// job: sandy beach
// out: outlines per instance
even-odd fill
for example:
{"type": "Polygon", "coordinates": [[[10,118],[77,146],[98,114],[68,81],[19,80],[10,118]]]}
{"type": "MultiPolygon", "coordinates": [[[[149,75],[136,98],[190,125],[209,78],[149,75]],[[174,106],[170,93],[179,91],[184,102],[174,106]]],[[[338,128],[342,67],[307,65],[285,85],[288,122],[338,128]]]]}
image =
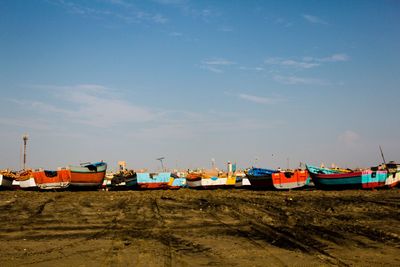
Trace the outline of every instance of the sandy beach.
{"type": "Polygon", "coordinates": [[[181,190],[150,191],[40,192],[10,191],[0,192],[1,219],[0,254],[3,266],[153,266],[322,266],[395,266],[400,264],[399,189],[368,191],[333,191],[329,192],[316,190],[278,192],[272,191],[230,190],[181,190]]]}

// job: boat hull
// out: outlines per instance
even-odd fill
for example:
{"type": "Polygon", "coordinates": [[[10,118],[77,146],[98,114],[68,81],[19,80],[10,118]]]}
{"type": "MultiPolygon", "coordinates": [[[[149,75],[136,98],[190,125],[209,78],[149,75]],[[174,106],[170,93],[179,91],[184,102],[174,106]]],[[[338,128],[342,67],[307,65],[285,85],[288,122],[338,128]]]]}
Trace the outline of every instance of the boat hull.
{"type": "Polygon", "coordinates": [[[201,182],[201,188],[206,189],[228,188],[232,188],[235,187],[236,181],[236,177],[234,176],[230,177],[212,177],[208,178],[202,177],[201,182]]]}
{"type": "Polygon", "coordinates": [[[389,173],[385,181],[385,186],[389,188],[392,188],[400,184],[400,171],[399,171],[395,173],[389,173]]]}
{"type": "Polygon", "coordinates": [[[34,171],[32,174],[34,178],[36,184],[38,188],[44,190],[61,189],[66,188],[69,186],[71,179],[71,174],[70,170],[60,170],[58,171],[34,171]]]}
{"type": "Polygon", "coordinates": [[[170,182],[168,184],[168,189],[179,189],[183,187],[186,187],[186,179],[184,178],[175,178],[171,177],[170,180],[170,182]]]}
{"type": "Polygon", "coordinates": [[[247,177],[243,177],[237,176],[236,179],[235,187],[238,188],[243,188],[250,187],[251,185],[251,184],[248,178],[247,177]]]}
{"type": "Polygon", "coordinates": [[[309,176],[308,171],[304,170],[296,170],[293,172],[284,172],[276,173],[272,174],[272,178],[273,186],[277,189],[291,189],[300,188],[305,186],[309,184],[310,180],[309,176]]]}
{"type": "Polygon", "coordinates": [[[257,176],[247,175],[247,177],[250,183],[252,188],[255,189],[259,188],[260,189],[269,189],[273,188],[272,175],[257,176]]]}
{"type": "Polygon", "coordinates": [[[167,189],[170,181],[171,175],[172,174],[168,172],[164,172],[162,173],[137,173],[137,185],[139,189],[167,189]]]}
{"type": "Polygon", "coordinates": [[[257,168],[252,168],[246,173],[246,177],[247,177],[251,185],[252,190],[253,189],[274,189],[273,185],[272,176],[273,173],[278,173],[278,171],[269,169],[257,168]]]}
{"type": "Polygon", "coordinates": [[[385,184],[387,177],[387,171],[377,171],[367,170],[362,172],[362,188],[368,188],[370,189],[377,188],[385,186],[385,184]]]}
{"type": "Polygon", "coordinates": [[[0,188],[3,189],[8,189],[12,188],[13,179],[9,179],[8,177],[4,176],[1,174],[0,175],[0,188]]]}
{"type": "Polygon", "coordinates": [[[188,187],[191,188],[197,189],[201,188],[201,178],[197,180],[188,180],[187,178],[186,182],[188,187]]]}
{"type": "Polygon", "coordinates": [[[37,186],[34,178],[32,177],[29,178],[24,180],[18,180],[20,189],[27,190],[32,190],[37,189],[37,186]]]}
{"type": "Polygon", "coordinates": [[[202,178],[200,173],[188,173],[186,176],[186,181],[187,187],[194,189],[200,189],[201,187],[201,182],[202,178]]]}
{"type": "Polygon", "coordinates": [[[219,177],[206,174],[188,174],[186,178],[186,181],[187,187],[197,189],[208,189],[227,188],[231,188],[235,187],[236,181],[236,176],[226,177],[219,177]]]}
{"type": "Polygon", "coordinates": [[[71,177],[70,186],[79,187],[101,187],[106,174],[107,164],[103,162],[98,162],[100,163],[88,164],[81,166],[70,166],[69,168],[71,173],[71,177]]]}

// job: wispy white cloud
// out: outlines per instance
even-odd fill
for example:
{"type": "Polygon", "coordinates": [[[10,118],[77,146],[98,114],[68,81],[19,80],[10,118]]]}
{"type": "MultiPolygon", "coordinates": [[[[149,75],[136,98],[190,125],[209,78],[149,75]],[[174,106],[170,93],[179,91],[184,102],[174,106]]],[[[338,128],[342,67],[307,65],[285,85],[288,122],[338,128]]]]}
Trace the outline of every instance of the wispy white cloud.
{"type": "Polygon", "coordinates": [[[302,17],[307,21],[311,23],[316,24],[328,25],[328,23],[324,20],[316,16],[311,15],[307,14],[303,14],[302,17]]]}
{"type": "Polygon", "coordinates": [[[201,63],[200,67],[208,70],[215,73],[221,73],[225,71],[222,69],[236,64],[235,62],[225,59],[221,58],[213,58],[211,59],[206,59],[201,61],[201,63]]]}
{"type": "Polygon", "coordinates": [[[242,93],[241,93],[237,95],[239,98],[244,100],[259,104],[274,104],[279,100],[275,98],[271,98],[259,96],[246,94],[242,93]]]}
{"type": "Polygon", "coordinates": [[[301,77],[295,76],[287,76],[275,75],[273,78],[275,81],[283,84],[290,85],[329,85],[329,83],[325,81],[320,79],[310,78],[301,77]]]}
{"type": "Polygon", "coordinates": [[[307,69],[319,66],[321,64],[314,62],[296,61],[297,60],[288,59],[274,58],[270,58],[266,60],[265,61],[266,64],[274,65],[278,65],[286,67],[291,67],[298,68],[307,69]]]}
{"type": "Polygon", "coordinates": [[[265,68],[261,67],[252,67],[240,66],[239,69],[242,70],[247,71],[251,71],[260,72],[265,70],[265,68]]]}
{"type": "Polygon", "coordinates": [[[91,126],[105,128],[128,123],[137,123],[151,121],[158,116],[157,112],[123,100],[118,94],[111,89],[100,85],[90,84],[82,84],[73,86],[52,86],[50,85],[42,86],[42,88],[49,91],[55,99],[57,103],[62,103],[61,107],[55,105],[51,102],[47,103],[36,101],[19,101],[20,105],[27,107],[28,104],[33,111],[55,115],[61,117],[60,121],[67,121],[70,123],[76,123],[91,126]]]}
{"type": "Polygon", "coordinates": [[[113,18],[124,22],[125,23],[134,23],[149,22],[157,24],[166,24],[169,20],[164,15],[157,13],[148,12],[139,9],[132,4],[122,0],[109,0],[107,1],[110,5],[115,6],[121,6],[118,10],[114,8],[102,9],[88,5],[83,5],[79,2],[76,2],[68,0],[49,0],[49,2],[64,8],[67,12],[89,18],[94,18],[98,19],[105,18],[113,18]]]}
{"type": "Polygon", "coordinates": [[[235,62],[231,61],[221,58],[215,58],[213,59],[207,59],[202,61],[203,64],[210,65],[223,65],[227,66],[228,65],[232,65],[236,64],[235,62]]]}
{"type": "Polygon", "coordinates": [[[330,56],[320,58],[310,57],[303,57],[303,62],[345,62],[350,60],[350,57],[346,54],[342,53],[338,53],[330,56]]]}
{"type": "Polygon", "coordinates": [[[265,62],[266,64],[273,65],[277,65],[283,67],[293,68],[300,69],[309,69],[321,66],[324,63],[345,62],[349,60],[350,58],[349,56],[343,53],[337,53],[339,54],[334,54],[330,56],[318,58],[319,57],[303,57],[301,60],[277,58],[268,58],[265,62]]]}

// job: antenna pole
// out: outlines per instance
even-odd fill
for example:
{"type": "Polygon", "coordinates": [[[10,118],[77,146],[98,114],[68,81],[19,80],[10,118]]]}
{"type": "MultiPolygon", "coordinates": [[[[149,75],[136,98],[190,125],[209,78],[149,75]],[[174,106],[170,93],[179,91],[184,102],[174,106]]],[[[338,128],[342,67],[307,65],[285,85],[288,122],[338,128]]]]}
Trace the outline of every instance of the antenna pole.
{"type": "Polygon", "coordinates": [[[24,147],[23,162],[23,170],[27,169],[26,168],[26,161],[27,157],[26,152],[28,137],[27,133],[26,135],[25,133],[23,136],[24,147]]]}
{"type": "Polygon", "coordinates": [[[161,157],[156,159],[159,160],[161,164],[162,170],[162,172],[166,171],[164,169],[163,161],[164,157],[161,157]]]}

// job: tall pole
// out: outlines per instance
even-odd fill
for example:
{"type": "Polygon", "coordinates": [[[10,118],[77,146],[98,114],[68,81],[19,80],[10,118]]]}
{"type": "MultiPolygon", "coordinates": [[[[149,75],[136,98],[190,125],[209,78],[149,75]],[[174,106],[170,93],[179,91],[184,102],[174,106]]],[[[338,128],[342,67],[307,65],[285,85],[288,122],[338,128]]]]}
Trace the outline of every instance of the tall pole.
{"type": "Polygon", "coordinates": [[[166,157],[161,157],[156,159],[159,160],[161,164],[162,172],[164,172],[164,170],[163,159],[166,157]]]}
{"type": "Polygon", "coordinates": [[[26,150],[27,146],[28,136],[29,135],[25,134],[23,136],[24,147],[23,158],[23,170],[27,169],[26,168],[26,161],[27,157],[26,150]]]}

